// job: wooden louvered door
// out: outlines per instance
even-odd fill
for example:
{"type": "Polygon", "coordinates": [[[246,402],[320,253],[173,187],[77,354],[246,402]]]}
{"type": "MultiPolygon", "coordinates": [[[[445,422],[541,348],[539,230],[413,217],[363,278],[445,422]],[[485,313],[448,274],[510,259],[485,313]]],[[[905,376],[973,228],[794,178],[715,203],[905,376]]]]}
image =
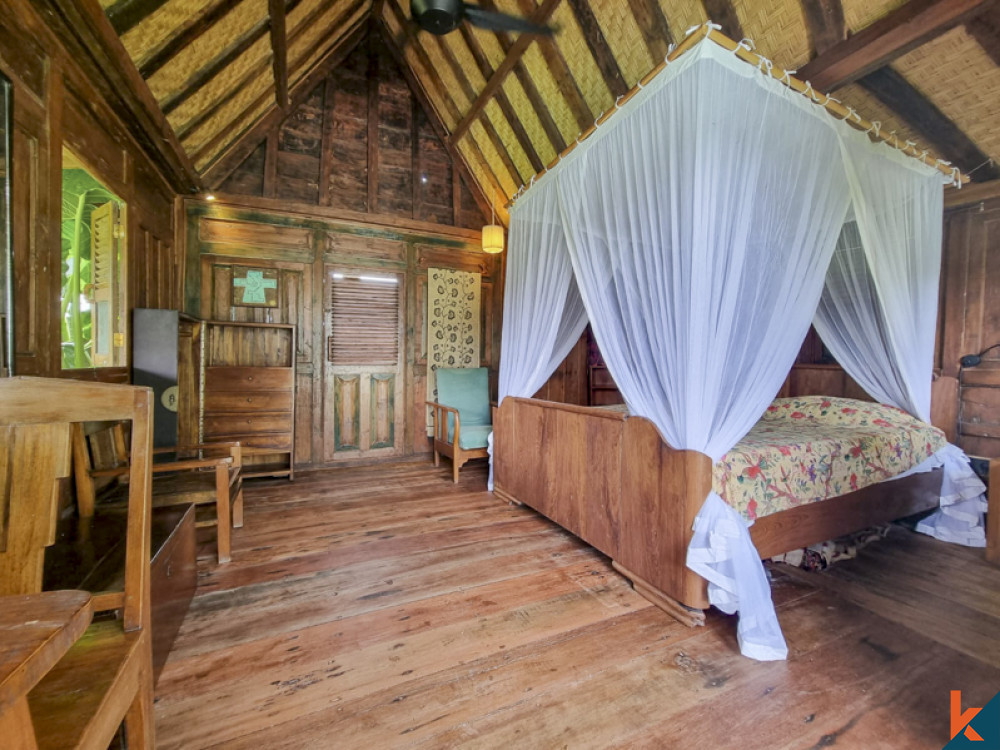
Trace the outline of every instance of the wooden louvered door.
{"type": "Polygon", "coordinates": [[[325,372],[324,451],[326,460],[335,461],[400,454],[404,443],[405,408],[403,392],[404,332],[405,313],[403,275],[393,273],[328,266],[325,275],[325,372]]]}

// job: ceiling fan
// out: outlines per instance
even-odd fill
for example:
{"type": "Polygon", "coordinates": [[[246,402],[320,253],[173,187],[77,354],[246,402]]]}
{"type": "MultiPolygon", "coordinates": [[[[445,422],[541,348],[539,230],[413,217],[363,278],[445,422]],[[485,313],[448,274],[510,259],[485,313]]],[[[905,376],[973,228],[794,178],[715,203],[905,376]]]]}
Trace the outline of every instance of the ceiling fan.
{"type": "Polygon", "coordinates": [[[467,20],[471,25],[487,30],[549,35],[555,32],[554,27],[537,24],[528,19],[494,11],[487,10],[480,6],[466,3],[461,0],[411,0],[411,11],[413,19],[421,29],[435,35],[444,35],[456,29],[463,20],[467,20]]]}

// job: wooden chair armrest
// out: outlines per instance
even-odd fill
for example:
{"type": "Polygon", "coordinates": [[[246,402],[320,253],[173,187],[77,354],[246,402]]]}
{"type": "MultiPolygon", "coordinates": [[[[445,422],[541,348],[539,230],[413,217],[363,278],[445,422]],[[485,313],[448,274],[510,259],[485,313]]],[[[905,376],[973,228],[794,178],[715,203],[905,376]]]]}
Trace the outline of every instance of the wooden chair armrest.
{"type": "Polygon", "coordinates": [[[213,457],[197,459],[190,459],[153,464],[152,469],[153,473],[159,473],[209,468],[213,468],[220,465],[233,465],[233,460],[231,456],[220,457],[213,457]]]}
{"type": "Polygon", "coordinates": [[[454,445],[458,445],[460,430],[460,413],[456,408],[448,406],[435,402],[426,401],[426,404],[434,409],[434,422],[433,429],[434,437],[442,442],[454,445]],[[454,414],[454,433],[452,441],[448,439],[447,419],[445,415],[449,413],[454,414]]]}

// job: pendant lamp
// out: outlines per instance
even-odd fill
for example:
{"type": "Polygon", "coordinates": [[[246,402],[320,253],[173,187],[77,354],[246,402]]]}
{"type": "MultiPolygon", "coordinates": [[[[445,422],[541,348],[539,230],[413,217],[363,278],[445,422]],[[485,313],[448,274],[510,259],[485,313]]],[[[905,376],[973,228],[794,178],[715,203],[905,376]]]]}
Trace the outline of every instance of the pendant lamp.
{"type": "Polygon", "coordinates": [[[491,198],[491,223],[483,227],[482,232],[482,248],[484,252],[491,254],[498,254],[503,252],[504,246],[503,227],[495,223],[495,210],[493,201],[491,198]]]}

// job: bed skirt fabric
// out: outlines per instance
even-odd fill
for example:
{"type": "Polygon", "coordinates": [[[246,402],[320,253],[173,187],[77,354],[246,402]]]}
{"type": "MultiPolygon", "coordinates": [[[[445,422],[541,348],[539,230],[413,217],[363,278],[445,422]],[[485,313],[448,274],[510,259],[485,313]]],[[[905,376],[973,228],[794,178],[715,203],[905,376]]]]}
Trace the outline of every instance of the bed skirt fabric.
{"type": "Polygon", "coordinates": [[[983,516],[987,509],[986,486],[972,470],[968,456],[955,445],[947,444],[928,459],[899,477],[929,471],[941,466],[944,470],[940,509],[924,519],[916,526],[916,530],[944,541],[972,547],[986,547],[986,537],[983,516]]]}

